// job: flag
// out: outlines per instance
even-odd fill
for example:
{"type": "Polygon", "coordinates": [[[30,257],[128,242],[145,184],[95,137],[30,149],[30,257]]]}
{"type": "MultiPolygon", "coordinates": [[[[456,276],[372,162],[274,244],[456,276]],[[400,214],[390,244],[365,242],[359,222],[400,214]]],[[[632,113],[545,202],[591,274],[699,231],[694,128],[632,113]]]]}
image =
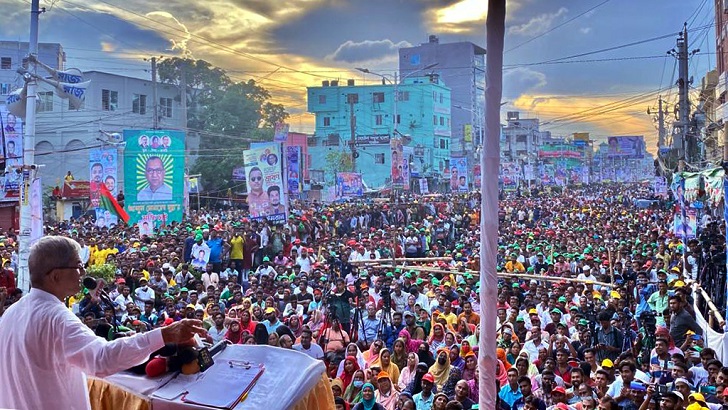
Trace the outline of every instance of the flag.
{"type": "Polygon", "coordinates": [[[105,184],[101,183],[100,186],[100,196],[99,207],[106,209],[117,216],[120,219],[124,221],[124,223],[128,223],[129,219],[129,215],[120,205],[116,200],[108,189],[105,184]]]}

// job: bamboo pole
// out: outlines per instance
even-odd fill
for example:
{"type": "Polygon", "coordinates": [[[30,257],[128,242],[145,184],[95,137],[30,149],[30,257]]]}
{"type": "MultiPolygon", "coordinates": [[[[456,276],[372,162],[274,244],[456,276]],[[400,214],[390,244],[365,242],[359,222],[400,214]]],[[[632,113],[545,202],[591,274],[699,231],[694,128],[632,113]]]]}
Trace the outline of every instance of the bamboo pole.
{"type": "Polygon", "coordinates": [[[700,285],[696,285],[696,289],[700,292],[701,296],[705,299],[711,312],[715,318],[718,322],[721,328],[724,328],[726,323],[722,315],[709,296],[700,285]]]}
{"type": "MultiPolygon", "coordinates": [[[[448,261],[453,259],[449,256],[444,257],[435,257],[413,258],[405,258],[399,262],[427,262],[448,261]]],[[[395,263],[398,261],[394,258],[384,258],[382,259],[370,260],[350,261],[349,263],[353,265],[371,264],[375,264],[383,262],[387,262],[391,261],[395,263]]]]}

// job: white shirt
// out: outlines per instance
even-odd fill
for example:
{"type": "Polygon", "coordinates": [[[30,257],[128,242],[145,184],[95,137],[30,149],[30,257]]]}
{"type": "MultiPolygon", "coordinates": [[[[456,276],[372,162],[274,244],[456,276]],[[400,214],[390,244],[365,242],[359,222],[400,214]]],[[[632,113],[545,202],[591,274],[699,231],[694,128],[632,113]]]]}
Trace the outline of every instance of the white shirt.
{"type": "Polygon", "coordinates": [[[150,185],[141,190],[137,195],[137,201],[167,201],[172,200],[172,190],[170,186],[163,184],[155,191],[151,190],[150,185]]]}
{"type": "Polygon", "coordinates": [[[28,295],[10,307],[0,319],[0,344],[3,348],[3,364],[0,368],[0,408],[37,409],[91,409],[87,388],[86,374],[98,377],[104,377],[145,362],[151,353],[164,346],[161,329],[108,342],[97,336],[54,296],[34,287],[28,295]]]}
{"type": "Polygon", "coordinates": [[[212,326],[208,331],[208,335],[212,338],[213,342],[213,343],[217,343],[223,339],[228,330],[228,328],[223,326],[223,327],[219,332],[216,326],[212,326]]]}
{"type": "Polygon", "coordinates": [[[309,349],[304,349],[301,344],[297,344],[293,345],[293,349],[300,352],[304,353],[315,359],[324,359],[324,354],[322,348],[318,344],[312,343],[309,349]]]}
{"type": "Polygon", "coordinates": [[[90,255],[90,249],[88,246],[84,245],[85,246],[82,246],[79,252],[79,256],[81,260],[82,263],[85,264],[89,261],[90,255]]]}
{"type": "Polygon", "coordinates": [[[129,295],[125,298],[123,294],[120,294],[113,300],[116,306],[115,307],[117,315],[122,315],[127,313],[127,309],[126,305],[131,302],[133,302],[133,298],[129,295]]]}
{"type": "Polygon", "coordinates": [[[146,291],[141,287],[136,288],[135,291],[136,300],[136,304],[143,312],[144,306],[146,301],[155,301],[155,297],[154,290],[150,287],[148,285],[146,291]]]}

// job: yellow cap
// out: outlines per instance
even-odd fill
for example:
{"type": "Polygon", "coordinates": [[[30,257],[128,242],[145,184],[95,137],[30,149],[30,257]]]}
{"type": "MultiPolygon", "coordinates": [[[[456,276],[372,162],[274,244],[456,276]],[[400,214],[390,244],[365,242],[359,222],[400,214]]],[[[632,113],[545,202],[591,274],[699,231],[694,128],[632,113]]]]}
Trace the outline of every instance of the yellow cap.
{"type": "Polygon", "coordinates": [[[610,293],[610,297],[614,299],[621,299],[621,295],[616,291],[611,291],[610,293]]]}
{"type": "Polygon", "coordinates": [[[673,287],[680,288],[685,287],[686,284],[681,280],[677,280],[673,285],[673,287]]]}
{"type": "Polygon", "coordinates": [[[602,367],[612,368],[614,366],[613,361],[607,358],[602,361],[601,366],[602,367]]]}

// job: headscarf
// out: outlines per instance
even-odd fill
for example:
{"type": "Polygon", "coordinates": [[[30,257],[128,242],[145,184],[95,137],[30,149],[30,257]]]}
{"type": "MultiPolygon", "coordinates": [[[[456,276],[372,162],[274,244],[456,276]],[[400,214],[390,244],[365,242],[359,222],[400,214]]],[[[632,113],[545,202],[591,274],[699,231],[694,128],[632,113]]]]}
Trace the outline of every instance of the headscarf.
{"type": "Polygon", "coordinates": [[[368,400],[364,399],[362,395],[362,397],[361,402],[363,406],[364,410],[372,410],[376,404],[376,400],[374,396],[374,386],[370,383],[365,383],[362,387],[361,392],[362,392],[366,389],[370,389],[372,392],[372,398],[368,400]]]}
{"type": "Polygon", "coordinates": [[[303,329],[302,320],[303,320],[300,316],[294,315],[293,315],[288,318],[288,327],[292,332],[294,336],[294,340],[301,336],[303,329]],[[291,324],[291,320],[294,316],[297,320],[298,325],[296,327],[292,327],[291,324]]]}
{"type": "Polygon", "coordinates": [[[406,367],[408,354],[405,341],[401,338],[397,338],[393,344],[392,353],[392,361],[397,365],[400,370],[404,370],[404,367],[406,367]],[[395,347],[399,341],[403,346],[403,351],[401,355],[398,356],[395,347]]]}
{"type": "Polygon", "coordinates": [[[463,369],[465,365],[465,361],[462,356],[460,352],[460,346],[457,344],[453,344],[449,349],[449,353],[450,353],[455,349],[456,349],[458,354],[454,361],[451,358],[451,365],[458,368],[463,369]]]}
{"type": "Polygon", "coordinates": [[[240,327],[240,322],[237,320],[232,323],[237,323],[239,325],[238,327],[238,331],[233,333],[232,328],[232,324],[231,325],[228,329],[224,337],[225,340],[229,340],[232,344],[241,344],[242,342],[242,327],[241,325],[240,327]]]}
{"type": "Polygon", "coordinates": [[[461,343],[460,353],[461,357],[465,357],[467,354],[468,353],[472,351],[471,345],[470,344],[467,340],[463,340],[461,343]]]}
{"type": "MultiPolygon", "coordinates": [[[[476,357],[476,361],[477,359],[476,354],[471,351],[469,351],[466,355],[465,353],[464,359],[466,363],[463,369],[463,378],[467,381],[471,380],[475,378],[475,369],[471,370],[467,368],[467,359],[470,357],[476,357]]],[[[476,369],[477,367],[477,361],[476,363],[476,369]]]]}
{"type": "MultiPolygon", "coordinates": [[[[355,387],[352,381],[346,389],[344,393],[343,398],[351,404],[355,404],[361,401],[362,396],[361,389],[355,387]]],[[[359,369],[354,371],[352,375],[352,380],[354,374],[358,371],[364,373],[364,379],[366,379],[366,375],[363,370],[359,369]]]]}
{"type": "Polygon", "coordinates": [[[371,367],[377,366],[380,367],[381,371],[386,371],[390,379],[395,386],[397,384],[399,379],[400,373],[399,367],[392,361],[392,356],[390,350],[386,348],[382,348],[378,356],[378,360],[373,363],[371,367]],[[383,365],[381,359],[382,356],[385,352],[390,353],[390,361],[389,366],[385,367],[383,365]]]}
{"type": "Polygon", "coordinates": [[[355,357],[351,356],[347,356],[343,362],[350,361],[353,365],[353,369],[351,373],[347,373],[344,367],[342,365],[342,371],[337,377],[341,379],[344,390],[347,390],[352,381],[354,373],[360,368],[355,357]]]}
{"type": "Polygon", "coordinates": [[[342,405],[344,409],[345,410],[350,410],[349,403],[341,397],[336,397],[335,400],[335,404],[338,405],[342,405]]]}
{"type": "Polygon", "coordinates": [[[344,389],[342,380],[341,379],[337,377],[331,381],[331,387],[338,386],[341,391],[342,396],[343,394],[345,389],[344,389]]]}
{"type": "Polygon", "coordinates": [[[431,352],[432,350],[436,351],[439,347],[444,345],[445,341],[445,329],[443,325],[439,323],[434,323],[433,326],[431,335],[427,342],[430,344],[431,352]],[[435,328],[440,328],[442,335],[439,339],[435,335],[435,328]]]}
{"type": "Polygon", "coordinates": [[[430,350],[429,345],[425,342],[422,343],[425,347],[426,348],[423,350],[418,350],[417,353],[419,360],[419,362],[423,362],[427,364],[428,368],[434,364],[435,360],[435,359],[430,350]]]}
{"type": "Polygon", "coordinates": [[[375,393],[375,398],[377,403],[381,404],[386,410],[394,409],[399,396],[396,389],[395,384],[388,373],[383,371],[378,374],[377,379],[378,382],[383,379],[389,379],[390,383],[390,389],[389,396],[386,397],[382,395],[381,390],[377,389],[375,393]]]}
{"type": "MultiPolygon", "coordinates": [[[[365,368],[367,368],[367,369],[371,367],[378,361],[381,354],[381,349],[380,347],[380,352],[376,353],[373,351],[374,347],[376,341],[371,344],[369,349],[365,352],[363,354],[364,359],[366,364],[365,368]]],[[[383,344],[382,340],[379,342],[383,344]]]]}
{"type": "Polygon", "coordinates": [[[504,366],[506,371],[510,369],[511,365],[508,361],[506,357],[506,353],[504,349],[502,348],[497,348],[497,357],[501,362],[504,366]]]}
{"type": "Polygon", "coordinates": [[[254,334],[255,340],[257,345],[267,345],[269,336],[267,329],[264,324],[260,323],[257,323],[255,329],[254,334]]]}
{"type": "Polygon", "coordinates": [[[403,368],[401,370],[399,381],[398,383],[401,388],[406,388],[409,383],[415,376],[418,357],[415,353],[408,353],[408,359],[410,355],[414,355],[415,359],[415,363],[412,367],[406,366],[403,368]]]}
{"type": "Polygon", "coordinates": [[[412,339],[410,334],[406,328],[400,331],[398,336],[404,340],[407,353],[413,352],[417,353],[419,346],[422,341],[417,339],[412,339]]]}
{"type": "Polygon", "coordinates": [[[497,366],[496,371],[496,379],[500,382],[500,386],[505,386],[506,383],[508,383],[507,376],[507,371],[505,368],[504,363],[499,360],[496,361],[497,366]]]}
{"type": "Polygon", "coordinates": [[[438,349],[438,356],[436,359],[434,364],[430,367],[428,371],[433,375],[435,381],[435,385],[441,390],[447,381],[448,379],[451,367],[450,365],[449,350],[440,348],[442,349],[438,349]],[[445,364],[440,364],[438,359],[441,352],[445,352],[446,360],[445,364]]]}
{"type": "MultiPolygon", "coordinates": [[[[359,348],[355,343],[350,343],[345,350],[345,352],[348,352],[348,348],[353,345],[356,349],[357,353],[355,357],[358,365],[360,369],[364,369],[366,366],[365,367],[365,362],[363,356],[363,354],[359,348]]],[[[337,370],[337,374],[340,374],[343,370],[344,361],[342,360],[339,365],[337,370]]]]}
{"type": "Polygon", "coordinates": [[[307,324],[309,328],[312,332],[320,331],[322,326],[324,325],[323,315],[320,310],[314,310],[309,312],[310,313],[309,320],[307,324]]]}
{"type": "Polygon", "coordinates": [[[456,367],[451,367],[449,375],[446,382],[441,391],[450,397],[454,396],[455,392],[455,388],[457,384],[462,378],[462,373],[460,369],[456,367]]]}

